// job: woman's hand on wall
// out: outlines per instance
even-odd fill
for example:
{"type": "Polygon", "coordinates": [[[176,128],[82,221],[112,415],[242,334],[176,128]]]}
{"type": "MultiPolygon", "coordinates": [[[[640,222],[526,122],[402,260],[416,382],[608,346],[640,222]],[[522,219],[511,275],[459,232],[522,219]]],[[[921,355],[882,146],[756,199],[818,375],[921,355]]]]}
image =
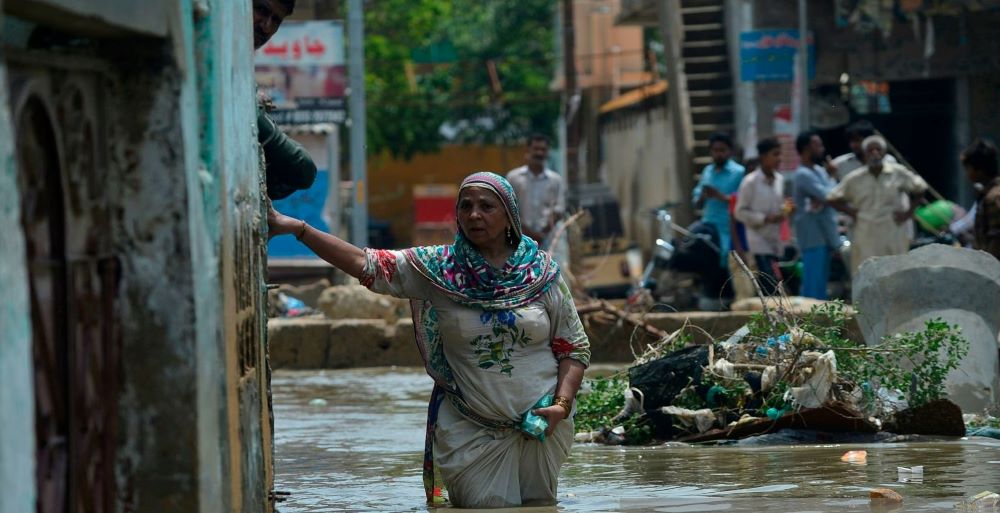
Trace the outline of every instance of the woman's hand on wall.
{"type": "Polygon", "coordinates": [[[268,235],[269,239],[275,236],[295,233],[301,229],[301,221],[277,212],[272,206],[269,207],[267,219],[268,223],[268,235]]]}

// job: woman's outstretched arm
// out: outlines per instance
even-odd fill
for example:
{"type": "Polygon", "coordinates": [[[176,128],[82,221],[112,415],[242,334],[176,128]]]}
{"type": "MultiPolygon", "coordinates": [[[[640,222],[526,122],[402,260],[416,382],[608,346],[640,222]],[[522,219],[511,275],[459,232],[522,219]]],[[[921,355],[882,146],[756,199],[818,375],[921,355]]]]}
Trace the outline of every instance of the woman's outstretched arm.
{"type": "Polygon", "coordinates": [[[304,244],[318,256],[327,262],[355,278],[360,278],[366,261],[366,256],[363,250],[335,236],[313,228],[303,221],[281,214],[271,208],[268,214],[269,237],[287,234],[293,234],[304,244]]]}

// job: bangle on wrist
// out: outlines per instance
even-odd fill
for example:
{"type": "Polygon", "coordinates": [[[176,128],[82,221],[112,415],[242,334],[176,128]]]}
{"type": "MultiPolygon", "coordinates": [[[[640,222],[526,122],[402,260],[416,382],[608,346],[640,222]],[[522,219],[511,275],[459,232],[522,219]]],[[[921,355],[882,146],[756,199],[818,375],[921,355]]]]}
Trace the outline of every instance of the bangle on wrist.
{"type": "Polygon", "coordinates": [[[571,401],[567,398],[563,396],[556,396],[553,400],[553,405],[557,405],[562,407],[566,413],[564,418],[568,418],[570,415],[572,410],[571,405],[571,401]]]}
{"type": "Polygon", "coordinates": [[[304,220],[300,220],[301,224],[297,234],[296,235],[296,239],[300,241],[302,241],[305,234],[307,230],[308,225],[307,224],[304,220]]]}

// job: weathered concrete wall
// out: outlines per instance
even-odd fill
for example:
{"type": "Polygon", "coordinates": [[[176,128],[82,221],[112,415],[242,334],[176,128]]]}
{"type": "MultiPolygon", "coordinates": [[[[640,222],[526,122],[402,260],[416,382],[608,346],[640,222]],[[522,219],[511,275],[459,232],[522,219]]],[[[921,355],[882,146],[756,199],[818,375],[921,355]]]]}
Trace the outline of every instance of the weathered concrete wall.
{"type": "MultiPolygon", "coordinates": [[[[0,331],[4,339],[0,343],[0,427],[0,491],[0,511],[15,513],[33,512],[35,508],[34,451],[35,444],[33,411],[34,399],[32,371],[30,314],[25,266],[25,242],[21,230],[9,228],[20,226],[20,201],[13,147],[14,133],[8,109],[7,88],[2,86],[7,80],[2,50],[0,47],[0,225],[9,227],[0,231],[0,288],[3,292],[3,304],[0,308],[0,331]]],[[[4,29],[0,23],[0,36],[4,29]]],[[[4,1],[0,0],[0,12],[4,1]]]]}
{"type": "MultiPolygon", "coordinates": [[[[277,368],[309,369],[390,366],[421,366],[422,362],[415,343],[412,321],[405,318],[393,323],[374,319],[331,320],[321,317],[292,319],[270,319],[268,326],[272,363],[277,368]]],[[[654,313],[644,316],[643,320],[663,331],[672,332],[681,328],[686,323],[701,329],[691,330],[696,343],[706,343],[710,339],[723,340],[746,324],[754,311],[736,312],[700,312],[654,313]]],[[[593,322],[585,324],[591,345],[593,363],[628,363],[634,360],[633,351],[638,352],[656,340],[636,329],[630,324],[602,323],[593,322]]],[[[852,318],[848,327],[848,339],[862,341],[856,321],[852,318]]]]}
{"type": "Polygon", "coordinates": [[[185,3],[181,1],[159,0],[146,0],[140,1],[122,0],[7,0],[5,8],[12,14],[36,19],[41,18],[52,21],[52,25],[59,29],[92,35],[127,32],[158,36],[165,36],[168,32],[165,21],[175,4],[185,3]]]}
{"type": "Polygon", "coordinates": [[[191,406],[197,404],[196,353],[199,332],[191,255],[193,249],[188,225],[187,156],[197,150],[188,133],[187,108],[179,94],[186,82],[175,68],[148,68],[136,64],[136,68],[122,69],[109,96],[117,108],[111,109],[113,181],[121,190],[116,244],[123,255],[121,297],[123,345],[122,390],[120,404],[119,490],[124,491],[123,504],[137,511],[174,510],[199,510],[197,419],[201,416],[191,406]]]}
{"type": "MultiPolygon", "coordinates": [[[[982,74],[1000,71],[1000,12],[979,11],[957,16],[936,15],[930,19],[934,27],[933,54],[925,58],[927,32],[926,19],[920,18],[917,26],[895,19],[890,33],[887,37],[879,30],[861,34],[852,27],[836,28],[833,2],[808,2],[809,28],[814,34],[817,52],[816,71],[816,83],[836,85],[842,72],[848,72],[854,80],[908,80],[982,74]]],[[[798,29],[798,14],[796,3],[790,0],[755,2],[753,16],[755,29],[798,29]]]]}
{"type": "MultiPolygon", "coordinates": [[[[271,319],[268,324],[272,363],[276,368],[335,368],[388,366],[392,365],[407,366],[421,365],[420,355],[416,347],[411,319],[402,319],[394,323],[374,319],[332,320],[321,318],[301,318],[297,319],[271,319]]],[[[586,327],[591,341],[592,359],[595,363],[616,363],[633,361],[633,346],[637,352],[655,340],[640,333],[633,335],[634,327],[628,324],[615,324],[593,323],[586,327]],[[630,346],[629,339],[635,337],[630,346]]],[[[753,312],[685,312],[650,314],[644,317],[645,321],[662,330],[671,332],[680,328],[688,321],[706,332],[695,332],[695,341],[701,343],[708,341],[706,333],[714,338],[721,338],[736,331],[746,323],[753,312]]]]}
{"type": "Polygon", "coordinates": [[[670,164],[674,159],[675,152],[670,114],[665,106],[657,106],[649,110],[617,114],[613,119],[604,121],[601,127],[604,155],[604,179],[620,202],[620,214],[624,224],[626,238],[636,241],[647,255],[656,239],[651,210],[667,202],[678,203],[686,202],[691,192],[682,187],[683,182],[677,171],[670,164]]]}
{"type": "MultiPolygon", "coordinates": [[[[11,0],[9,11],[46,27],[76,35],[93,36],[92,54],[81,61],[101,75],[102,155],[111,205],[113,252],[120,256],[121,278],[116,306],[122,337],[120,396],[105,399],[118,402],[116,467],[118,511],[268,511],[270,455],[264,336],[261,194],[252,79],[251,3],[222,0],[93,0],[11,0]],[[238,370],[237,338],[248,332],[246,350],[254,359],[247,374],[238,370]],[[236,312],[244,313],[244,323],[237,325],[236,312]]],[[[20,230],[0,231],[0,287],[6,295],[0,318],[4,340],[0,347],[0,423],[0,512],[34,512],[34,452],[33,401],[24,247],[20,230]]],[[[8,226],[19,226],[16,175],[10,151],[14,132],[7,117],[7,80],[0,60],[0,218],[8,226]]],[[[75,63],[74,56],[55,55],[57,63],[20,59],[17,66],[42,75],[61,76],[58,62],[75,63]]]]}
{"type": "Polygon", "coordinates": [[[1000,138],[1000,120],[997,115],[1000,111],[1000,72],[984,76],[968,81],[969,89],[969,102],[968,111],[970,116],[969,137],[986,136],[996,141],[1000,138]]]}
{"type": "MultiPolygon", "coordinates": [[[[271,319],[268,325],[272,364],[277,368],[293,368],[298,369],[368,367],[397,365],[402,366],[418,366],[422,364],[415,342],[412,320],[406,319],[393,323],[373,319],[333,320],[322,318],[271,319]]],[[[634,326],[626,324],[622,325],[593,323],[588,326],[593,363],[616,363],[633,361],[633,346],[637,352],[654,340],[640,333],[633,335],[634,326]]],[[[688,320],[714,337],[721,337],[737,330],[747,322],[751,312],[687,312],[648,315],[644,319],[657,328],[669,331],[677,330],[688,320]]],[[[697,341],[702,342],[708,339],[700,333],[696,336],[697,341]]]]}
{"type": "MultiPolygon", "coordinates": [[[[220,288],[215,289],[215,300],[222,299],[223,318],[209,314],[215,321],[222,321],[223,346],[206,333],[206,349],[225,347],[225,352],[199,364],[199,376],[208,387],[226,385],[225,406],[228,432],[222,434],[221,439],[230,441],[227,466],[233,511],[263,511],[268,509],[267,493],[272,487],[271,477],[272,455],[266,336],[266,292],[263,281],[264,269],[265,215],[260,156],[257,150],[251,11],[252,2],[232,2],[228,0],[210,0],[202,11],[195,10],[195,26],[201,130],[201,167],[212,179],[198,181],[192,176],[191,183],[201,183],[202,217],[199,221],[215,246],[211,249],[214,259],[195,263],[197,275],[218,275],[220,288]],[[218,370],[224,362],[226,382],[221,382],[218,370]]],[[[224,405],[207,398],[205,411],[215,411],[224,405]]],[[[217,313],[218,302],[198,311],[217,313]]],[[[206,432],[206,442],[221,438],[206,432]]],[[[212,450],[206,443],[203,449],[212,450]]]]}
{"type": "Polygon", "coordinates": [[[412,320],[406,319],[393,323],[372,319],[346,320],[311,319],[270,319],[268,326],[272,365],[277,368],[340,368],[386,366],[421,366],[421,359],[415,343],[412,320]]]}

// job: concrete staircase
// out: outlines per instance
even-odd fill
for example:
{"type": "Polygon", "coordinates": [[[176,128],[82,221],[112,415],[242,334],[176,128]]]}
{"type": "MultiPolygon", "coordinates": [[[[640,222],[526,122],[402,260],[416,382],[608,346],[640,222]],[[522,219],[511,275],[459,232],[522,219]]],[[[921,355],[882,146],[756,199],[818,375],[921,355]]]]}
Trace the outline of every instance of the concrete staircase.
{"type": "Polygon", "coordinates": [[[734,126],[734,113],[733,80],[729,60],[724,22],[724,0],[680,0],[683,25],[683,35],[681,49],[683,71],[686,78],[694,140],[694,166],[698,172],[710,161],[707,138],[713,133],[720,132],[732,134],[734,126]]]}

